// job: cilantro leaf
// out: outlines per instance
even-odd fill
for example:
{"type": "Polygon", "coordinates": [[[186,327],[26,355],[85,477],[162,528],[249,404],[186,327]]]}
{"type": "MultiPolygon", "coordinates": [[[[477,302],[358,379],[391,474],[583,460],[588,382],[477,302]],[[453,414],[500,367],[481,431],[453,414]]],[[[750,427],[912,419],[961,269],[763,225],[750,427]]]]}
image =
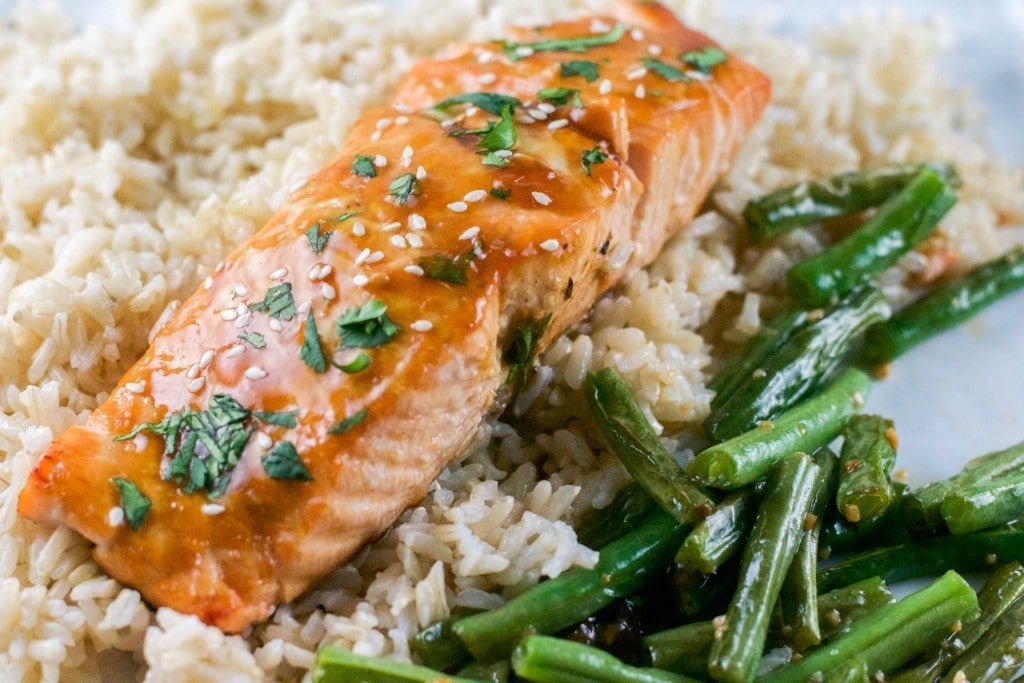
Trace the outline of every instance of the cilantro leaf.
{"type": "Polygon", "coordinates": [[[518,389],[526,377],[526,373],[529,368],[537,348],[537,344],[542,337],[553,315],[549,314],[541,319],[527,318],[516,321],[513,327],[512,337],[509,341],[503,353],[503,361],[510,366],[506,381],[514,389],[518,389]]]}
{"type": "Polygon", "coordinates": [[[401,328],[386,315],[387,306],[379,299],[374,298],[361,307],[354,306],[344,311],[335,324],[339,340],[339,348],[372,348],[380,346],[396,336],[401,328]]]}
{"type": "Polygon", "coordinates": [[[366,155],[356,154],[352,166],[352,171],[357,175],[366,178],[371,178],[376,177],[377,173],[373,157],[366,155]]]}
{"type": "Polygon", "coordinates": [[[276,444],[268,455],[261,458],[262,465],[268,476],[274,479],[311,481],[313,477],[302,461],[294,445],[288,441],[281,441],[276,444]]]}
{"type": "Polygon", "coordinates": [[[446,99],[434,105],[433,109],[442,112],[458,104],[470,104],[488,113],[495,115],[500,115],[505,107],[521,107],[522,103],[516,98],[511,96],[488,92],[473,92],[471,93],[463,93],[446,99]]]}
{"type": "Polygon", "coordinates": [[[326,361],[312,310],[307,312],[302,345],[300,348],[300,357],[307,366],[316,373],[324,373],[326,370],[326,361]]]}
{"type": "Polygon", "coordinates": [[[581,162],[587,175],[591,176],[591,166],[605,162],[608,158],[608,154],[599,146],[595,146],[594,148],[583,151],[581,162]]]}
{"type": "Polygon", "coordinates": [[[712,46],[706,46],[697,50],[687,52],[680,55],[680,60],[685,63],[693,67],[705,75],[709,75],[713,67],[723,62],[727,59],[726,53],[718,47],[712,46]]]}
{"type": "Polygon", "coordinates": [[[340,435],[349,431],[363,422],[368,414],[368,409],[363,409],[338,422],[329,429],[329,433],[335,435],[340,435]]]}
{"type": "Polygon", "coordinates": [[[388,190],[389,194],[396,198],[396,204],[401,206],[406,204],[410,196],[420,194],[420,189],[419,182],[414,174],[410,173],[405,173],[395,178],[389,185],[388,190]]]}
{"type": "Polygon", "coordinates": [[[569,52],[585,52],[588,48],[614,44],[624,35],[626,27],[622,24],[618,24],[607,33],[570,38],[554,39],[523,43],[508,41],[498,41],[499,46],[511,60],[516,61],[525,57],[534,52],[550,51],[569,52]],[[525,55],[520,50],[526,50],[525,55]]]}
{"type": "Polygon", "coordinates": [[[580,96],[580,90],[562,87],[542,88],[537,94],[538,99],[552,102],[557,105],[567,105],[571,99],[573,108],[582,108],[583,106],[580,96]]]}
{"type": "Polygon", "coordinates": [[[317,221],[306,231],[305,235],[314,254],[318,255],[322,252],[333,233],[334,232],[329,230],[321,233],[321,222],[317,221]]]}
{"type": "Polygon", "coordinates": [[[295,428],[297,425],[297,420],[298,410],[290,411],[252,411],[252,416],[265,423],[288,428],[295,428]]]}
{"type": "Polygon", "coordinates": [[[672,82],[690,82],[692,79],[679,69],[663,61],[653,58],[645,57],[640,60],[646,68],[666,80],[672,82]]]}
{"type": "Polygon", "coordinates": [[[509,198],[511,194],[511,189],[507,188],[500,188],[494,187],[489,191],[490,195],[496,198],[504,200],[509,198]]]}
{"type": "Polygon", "coordinates": [[[151,500],[142,493],[135,483],[128,479],[121,477],[116,477],[111,480],[119,489],[121,500],[121,508],[124,512],[125,520],[133,531],[138,530],[142,524],[152,504],[151,500]]]}
{"type": "Polygon", "coordinates": [[[253,332],[243,332],[238,335],[239,339],[256,349],[262,349],[267,345],[264,337],[261,333],[253,332]]]}
{"type": "Polygon", "coordinates": [[[256,312],[265,311],[273,318],[286,321],[291,319],[297,314],[292,293],[292,284],[286,282],[274,286],[269,289],[262,301],[249,305],[249,310],[256,312]]]}
{"type": "Polygon", "coordinates": [[[510,162],[508,157],[497,154],[494,152],[489,152],[483,156],[482,163],[487,166],[502,168],[508,166],[510,162]]]}
{"type": "Polygon", "coordinates": [[[467,271],[473,260],[480,252],[481,246],[478,241],[468,250],[454,257],[443,254],[437,254],[419,259],[417,263],[423,270],[426,277],[439,280],[453,284],[464,285],[468,282],[467,271]]]}
{"type": "Polygon", "coordinates": [[[501,118],[498,122],[490,124],[479,143],[479,147],[490,152],[511,149],[517,143],[517,133],[514,120],[512,107],[506,105],[501,112],[501,118]]]}
{"type": "Polygon", "coordinates": [[[572,60],[560,64],[560,75],[563,79],[575,76],[582,76],[589,83],[596,81],[599,77],[599,66],[597,62],[586,60],[572,60]]]}
{"type": "Polygon", "coordinates": [[[360,352],[353,360],[348,363],[344,364],[333,363],[336,367],[347,374],[355,374],[364,370],[371,364],[372,360],[370,356],[364,352],[360,352]]]}

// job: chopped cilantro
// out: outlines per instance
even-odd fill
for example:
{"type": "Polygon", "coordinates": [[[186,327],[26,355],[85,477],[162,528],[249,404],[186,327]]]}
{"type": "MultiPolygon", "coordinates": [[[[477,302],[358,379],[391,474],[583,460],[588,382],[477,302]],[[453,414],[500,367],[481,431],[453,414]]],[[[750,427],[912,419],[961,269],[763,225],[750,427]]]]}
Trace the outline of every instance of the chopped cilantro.
{"type": "Polygon", "coordinates": [[[261,334],[256,332],[243,332],[238,335],[239,339],[256,349],[263,349],[266,345],[265,337],[261,334]]]}
{"type": "Polygon", "coordinates": [[[367,178],[371,178],[376,177],[377,171],[374,163],[373,156],[357,154],[354,159],[352,166],[352,170],[356,175],[367,178]]]}
{"type": "Polygon", "coordinates": [[[496,198],[504,200],[509,198],[511,194],[511,189],[505,188],[492,187],[490,191],[489,190],[490,195],[496,198]]]}
{"type": "Polygon", "coordinates": [[[517,134],[513,117],[513,111],[511,106],[505,106],[501,112],[499,121],[490,125],[478,144],[482,149],[492,152],[511,149],[517,143],[517,134]]]}
{"type": "Polygon", "coordinates": [[[595,146],[594,148],[583,151],[581,162],[587,175],[591,176],[591,166],[605,162],[608,158],[608,154],[599,146],[595,146]]]}
{"type": "Polygon", "coordinates": [[[682,71],[676,67],[665,62],[654,58],[645,57],[640,60],[646,68],[666,80],[672,82],[689,82],[691,79],[682,71]]]}
{"type": "Polygon", "coordinates": [[[314,254],[319,255],[325,247],[333,232],[329,230],[321,233],[321,222],[317,221],[307,231],[305,235],[314,254]]]}
{"type": "Polygon", "coordinates": [[[338,422],[329,429],[329,433],[335,435],[340,435],[349,431],[363,422],[368,414],[368,409],[363,409],[338,422]]]}
{"type": "Polygon", "coordinates": [[[121,508],[124,513],[125,519],[130,528],[134,531],[139,529],[152,505],[151,500],[142,493],[134,482],[122,477],[116,477],[111,480],[119,489],[121,500],[121,508]]]}
{"type": "Polygon", "coordinates": [[[454,257],[443,254],[436,254],[422,258],[418,261],[418,265],[424,270],[424,276],[453,284],[464,285],[468,282],[467,271],[474,258],[480,254],[481,246],[477,241],[470,249],[454,257]]]}
{"type": "Polygon", "coordinates": [[[401,328],[390,319],[386,314],[387,307],[381,300],[374,298],[361,307],[355,306],[348,309],[340,316],[336,323],[337,332],[339,337],[339,348],[371,348],[380,346],[396,336],[401,328]]]}
{"type": "Polygon", "coordinates": [[[432,109],[443,112],[456,104],[470,104],[488,113],[495,115],[501,115],[506,106],[514,108],[523,105],[518,99],[511,96],[487,92],[473,92],[471,93],[463,93],[446,99],[435,105],[432,109]]]}
{"type": "Polygon", "coordinates": [[[549,314],[542,319],[526,318],[518,321],[514,324],[512,336],[503,353],[503,360],[510,366],[506,382],[515,389],[519,388],[526,377],[526,373],[532,361],[538,343],[547,328],[552,316],[549,314]]]}
{"type": "Polygon", "coordinates": [[[487,166],[502,168],[509,165],[509,158],[495,153],[496,152],[489,152],[483,156],[482,163],[487,166]]]}
{"type": "Polygon", "coordinates": [[[299,411],[252,411],[252,416],[265,423],[288,428],[295,428],[297,424],[296,419],[299,411]]]}
{"type": "Polygon", "coordinates": [[[281,441],[276,444],[268,455],[261,458],[262,466],[269,477],[275,479],[311,481],[313,477],[302,461],[294,445],[288,441],[281,441]]]}
{"type": "Polygon", "coordinates": [[[335,367],[341,370],[347,374],[356,374],[366,369],[371,364],[372,360],[370,356],[364,352],[360,352],[353,360],[345,364],[340,364],[334,363],[335,367]]]}
{"type": "Polygon", "coordinates": [[[571,60],[560,64],[560,75],[563,79],[575,76],[582,76],[588,83],[596,81],[599,77],[599,66],[597,62],[586,60],[571,60]]]}
{"type": "Polygon", "coordinates": [[[265,311],[273,318],[286,321],[291,319],[297,314],[292,293],[292,285],[288,283],[281,283],[270,288],[262,301],[249,305],[249,310],[255,312],[265,311]]]}
{"type": "Polygon", "coordinates": [[[326,370],[326,359],[322,347],[313,312],[311,310],[307,312],[307,318],[305,324],[303,340],[300,350],[300,357],[307,366],[316,373],[324,373],[326,370]]]}
{"type": "Polygon", "coordinates": [[[706,75],[710,74],[713,67],[725,61],[727,57],[726,53],[718,47],[712,46],[706,46],[697,50],[687,52],[680,55],[680,60],[696,69],[706,75]]]}
{"type": "Polygon", "coordinates": [[[606,33],[568,38],[544,40],[535,42],[523,43],[508,41],[499,41],[500,46],[511,60],[515,61],[523,58],[534,52],[550,51],[565,52],[584,52],[589,48],[613,44],[622,38],[626,28],[624,24],[619,24],[606,33]],[[525,49],[525,54],[519,51],[525,49]]]}
{"type": "Polygon", "coordinates": [[[558,105],[565,105],[572,101],[572,106],[576,108],[582,108],[583,106],[580,96],[580,90],[562,87],[542,88],[537,94],[538,99],[548,101],[558,105]]]}
{"type": "Polygon", "coordinates": [[[396,203],[401,206],[406,204],[410,196],[419,194],[420,190],[419,182],[414,174],[410,173],[405,173],[395,178],[389,185],[388,190],[389,194],[396,198],[396,203]]]}

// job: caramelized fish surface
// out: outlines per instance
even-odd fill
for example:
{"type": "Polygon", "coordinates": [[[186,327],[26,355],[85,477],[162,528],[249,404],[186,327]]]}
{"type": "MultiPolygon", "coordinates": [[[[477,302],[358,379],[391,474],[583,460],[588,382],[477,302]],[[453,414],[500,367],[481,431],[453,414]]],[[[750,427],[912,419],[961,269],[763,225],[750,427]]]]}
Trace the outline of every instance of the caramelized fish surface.
{"type": "Polygon", "coordinates": [[[496,43],[455,48],[448,58],[426,61],[409,73],[392,106],[367,112],[356,122],[340,155],[296,192],[262,230],[238,247],[156,335],[151,346],[86,422],[54,440],[19,497],[19,512],[39,522],[68,524],[96,544],[95,558],[112,576],[140,590],[145,598],[235,633],[268,616],[279,602],[292,599],[393,523],[402,510],[420,500],[443,467],[466,448],[486,415],[512,391],[529,357],[583,316],[598,295],[652,258],[666,237],[690,218],[768,99],[768,83],[761,74],[732,55],[685,82],[662,82],[651,72],[636,79],[632,71],[657,43],[666,61],[688,68],[673,56],[712,45],[655,5],[625,5],[624,16],[570,22],[514,35],[519,42],[598,35],[593,29],[628,21],[614,42],[580,51],[521,51],[512,58],[496,43]],[[518,100],[514,105],[456,103],[440,114],[430,109],[442,99],[464,92],[502,93],[518,100]],[[547,119],[530,116],[541,89],[578,88],[579,101],[546,101],[547,119]],[[600,62],[600,79],[561,76],[559,62],[591,59],[600,62]]]}

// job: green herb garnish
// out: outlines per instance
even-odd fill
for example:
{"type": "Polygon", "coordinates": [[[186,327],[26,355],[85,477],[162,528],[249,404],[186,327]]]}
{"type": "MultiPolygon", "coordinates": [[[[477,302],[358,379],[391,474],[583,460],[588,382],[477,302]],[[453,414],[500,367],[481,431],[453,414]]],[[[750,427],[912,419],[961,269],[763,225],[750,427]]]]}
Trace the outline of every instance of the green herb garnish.
{"type": "Polygon", "coordinates": [[[252,416],[257,419],[265,423],[288,428],[294,428],[298,425],[296,419],[298,415],[298,411],[252,411],[252,416]]]}
{"type": "Polygon", "coordinates": [[[410,173],[405,173],[395,178],[389,185],[388,190],[389,194],[396,198],[396,204],[401,206],[406,204],[410,196],[417,195],[420,193],[420,189],[419,182],[414,174],[410,173]]]}
{"type": "Polygon", "coordinates": [[[360,352],[353,360],[348,363],[344,364],[333,363],[336,367],[347,374],[355,374],[364,370],[369,367],[372,361],[371,357],[364,352],[360,352]]]}
{"type": "Polygon", "coordinates": [[[316,325],[314,316],[312,310],[307,312],[302,345],[300,348],[300,357],[307,366],[316,373],[320,374],[326,372],[326,359],[322,348],[319,334],[316,325]]]}
{"type": "Polygon", "coordinates": [[[560,63],[560,75],[563,79],[575,76],[582,76],[588,83],[596,81],[599,77],[599,66],[597,62],[586,60],[574,60],[560,63]]]}
{"type": "Polygon", "coordinates": [[[329,429],[329,433],[335,435],[340,435],[349,431],[363,422],[368,414],[368,409],[363,409],[338,422],[329,429]]]}
{"type": "Polygon", "coordinates": [[[401,328],[386,315],[387,306],[379,299],[374,298],[361,307],[355,306],[348,309],[340,316],[336,323],[336,327],[339,338],[339,348],[370,348],[379,347],[397,335],[401,328]]]}
{"type": "Polygon", "coordinates": [[[472,93],[463,93],[446,99],[434,105],[433,109],[442,112],[458,104],[470,104],[488,113],[495,115],[501,115],[506,106],[513,108],[523,106],[517,98],[511,96],[487,92],[474,92],[472,93]]]}
{"type": "Polygon", "coordinates": [[[290,320],[297,314],[292,293],[292,283],[281,283],[270,288],[262,301],[249,305],[249,310],[255,312],[265,311],[273,318],[285,321],[290,320]]]}
{"type": "Polygon", "coordinates": [[[139,529],[152,505],[151,500],[142,493],[134,482],[122,477],[116,477],[111,480],[119,489],[121,500],[121,506],[128,526],[134,531],[139,529]]]}
{"type": "Polygon", "coordinates": [[[249,344],[252,348],[261,349],[267,345],[264,337],[261,333],[253,332],[243,332],[238,335],[239,339],[249,344]]]}
{"type": "Polygon", "coordinates": [[[549,51],[572,52],[584,52],[589,48],[614,44],[624,35],[626,28],[624,24],[618,24],[607,33],[569,38],[544,40],[535,42],[522,43],[510,41],[498,41],[499,45],[509,58],[514,61],[521,59],[535,52],[549,51]]]}
{"type": "Polygon", "coordinates": [[[580,96],[580,90],[562,87],[542,88],[537,94],[538,99],[548,101],[558,105],[567,105],[571,99],[573,108],[582,108],[583,106],[580,96]]]}
{"type": "Polygon", "coordinates": [[[483,156],[482,163],[487,166],[502,168],[508,166],[510,162],[507,156],[500,155],[494,152],[489,152],[483,156]]]}
{"type": "MultiPolygon", "coordinates": [[[[317,221],[305,233],[311,249],[315,255],[320,255],[334,231],[328,230],[321,233],[323,221],[317,221]]],[[[340,223],[360,213],[359,209],[343,213],[329,220],[336,224],[340,223]]]]}
{"type": "Polygon", "coordinates": [[[587,176],[591,176],[591,167],[596,164],[600,164],[606,161],[609,156],[600,146],[595,146],[594,148],[586,150],[582,153],[582,157],[581,162],[586,172],[587,176]]]}
{"type": "Polygon", "coordinates": [[[371,178],[376,177],[377,173],[373,157],[366,155],[356,154],[352,166],[352,171],[357,175],[366,178],[371,178]]]}
{"type": "Polygon", "coordinates": [[[497,122],[490,124],[479,143],[479,147],[490,152],[510,149],[517,143],[517,134],[513,117],[513,110],[511,106],[505,106],[501,111],[501,119],[497,122]]]}
{"type": "Polygon", "coordinates": [[[436,254],[422,258],[417,262],[424,272],[424,276],[453,284],[464,285],[468,282],[467,271],[475,257],[481,254],[481,245],[476,241],[470,249],[454,257],[443,254],[436,254]]]}
{"type": "Polygon", "coordinates": [[[691,78],[678,68],[658,59],[646,57],[640,60],[646,68],[666,80],[672,82],[690,82],[691,78]]]}
{"type": "Polygon", "coordinates": [[[274,479],[311,481],[313,477],[302,461],[294,445],[288,441],[281,441],[276,444],[268,455],[261,458],[262,465],[268,476],[274,479]]]}
{"type": "Polygon", "coordinates": [[[511,189],[507,188],[500,188],[494,187],[490,189],[489,194],[494,197],[503,200],[509,199],[507,198],[511,196],[511,189]]]}
{"type": "Polygon", "coordinates": [[[706,75],[709,75],[713,67],[725,61],[727,57],[726,53],[718,47],[712,46],[706,46],[698,50],[690,51],[680,55],[680,60],[706,75]]]}
{"type": "Polygon", "coordinates": [[[528,318],[516,321],[513,327],[512,335],[503,353],[503,360],[510,366],[506,382],[516,390],[520,387],[525,378],[537,348],[537,344],[542,337],[553,315],[549,314],[542,319],[528,318]]]}

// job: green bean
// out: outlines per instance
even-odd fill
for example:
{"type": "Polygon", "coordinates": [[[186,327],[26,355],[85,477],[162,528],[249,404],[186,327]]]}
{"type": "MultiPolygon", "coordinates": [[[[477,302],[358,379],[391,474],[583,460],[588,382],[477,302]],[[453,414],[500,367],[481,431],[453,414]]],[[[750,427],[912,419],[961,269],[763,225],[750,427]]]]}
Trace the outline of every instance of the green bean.
{"type": "Polygon", "coordinates": [[[956,201],[956,196],[934,171],[925,168],[902,190],[890,199],[855,232],[825,251],[793,266],[787,274],[788,289],[795,300],[806,306],[823,306],[851,291],[872,276],[895,264],[899,258],[926,237],[956,201]]]}
{"type": "Polygon", "coordinates": [[[825,591],[876,575],[889,582],[935,575],[943,571],[952,570],[963,572],[990,569],[996,562],[1024,561],[1024,529],[1008,528],[995,531],[978,532],[956,536],[942,536],[869,550],[849,557],[829,566],[818,573],[818,591],[825,591]]]}
{"type": "Polygon", "coordinates": [[[1018,246],[996,259],[980,265],[963,276],[944,283],[914,302],[885,322],[868,330],[864,351],[869,359],[878,363],[889,362],[914,346],[935,335],[972,317],[981,310],[1003,297],[1024,287],[1024,247],[1018,246]]]}
{"type": "Polygon", "coordinates": [[[598,549],[623,536],[635,527],[638,521],[648,514],[656,505],[639,484],[633,482],[623,487],[609,505],[604,508],[591,512],[578,527],[576,531],[578,541],[589,548],[598,549]]]}
{"type": "Polygon", "coordinates": [[[741,549],[752,524],[758,498],[757,492],[752,487],[732,494],[723,499],[712,513],[698,523],[685,539],[675,557],[676,564],[683,568],[696,570],[705,574],[714,574],[721,565],[741,549]]]}
{"type": "Polygon", "coordinates": [[[698,454],[687,468],[688,473],[716,488],[735,489],[755,481],[765,475],[775,461],[795,451],[812,452],[837,436],[848,419],[866,401],[871,383],[867,375],[857,369],[847,369],[820,393],[807,399],[779,416],[772,421],[722,443],[712,446],[698,454]]]}
{"type": "Polygon", "coordinates": [[[797,651],[801,651],[821,642],[817,603],[818,593],[816,579],[818,556],[818,539],[827,504],[832,497],[837,473],[837,457],[827,447],[818,450],[812,457],[819,470],[817,480],[813,482],[811,498],[803,533],[796,553],[783,582],[779,600],[784,635],[797,651]]]}
{"type": "Polygon", "coordinates": [[[790,308],[782,311],[761,326],[760,330],[748,342],[739,356],[720,370],[707,384],[707,388],[716,392],[711,402],[711,408],[714,412],[734,393],[737,388],[746,382],[797,332],[806,326],[808,315],[807,310],[790,308]]]}
{"type": "Polygon", "coordinates": [[[735,585],[739,567],[738,557],[734,557],[721,566],[715,574],[706,574],[698,570],[682,568],[677,565],[673,569],[671,577],[673,581],[676,611],[688,619],[705,619],[724,610],[732,596],[732,592],[735,585]]]}
{"type": "Polygon", "coordinates": [[[647,583],[651,576],[657,574],[670,564],[675,550],[684,538],[687,529],[659,509],[655,510],[640,522],[632,533],[605,546],[596,565],[591,569],[575,569],[536,585],[496,609],[459,620],[451,627],[477,660],[488,662],[508,655],[518,640],[526,633],[553,633],[577,623],[620,597],[631,594],[647,583]]]}
{"type": "Polygon", "coordinates": [[[960,631],[947,636],[927,661],[892,678],[892,683],[911,683],[921,681],[933,681],[947,672],[955,659],[976,643],[984,634],[1010,607],[1016,601],[1024,597],[1024,569],[1018,561],[1002,566],[992,573],[978,594],[978,600],[981,613],[979,619],[966,623],[960,631]]]}
{"type": "Polygon", "coordinates": [[[822,641],[826,641],[849,630],[855,623],[872,614],[885,605],[893,601],[892,595],[883,580],[878,577],[871,577],[855,583],[820,594],[817,600],[818,618],[822,641]]]}
{"type": "Polygon", "coordinates": [[[822,317],[794,334],[783,346],[775,351],[746,382],[736,388],[730,397],[711,413],[707,422],[711,436],[718,441],[731,438],[755,427],[760,421],[772,419],[817,388],[824,377],[828,376],[847,354],[853,340],[869,327],[888,318],[892,309],[880,291],[872,287],[863,287],[825,313],[822,317]]]}
{"type": "Polygon", "coordinates": [[[419,657],[426,666],[440,670],[446,670],[463,662],[470,658],[470,653],[452,630],[454,623],[468,615],[464,613],[458,613],[431,624],[419,632],[410,639],[410,647],[419,657]]]}
{"type": "Polygon", "coordinates": [[[907,525],[914,533],[922,534],[934,532],[942,528],[941,503],[948,494],[971,486],[989,481],[1024,468],[1024,441],[1004,450],[988,453],[968,461],[959,473],[945,480],[929,484],[913,492],[905,502],[904,507],[907,525]]]}
{"type": "Polygon", "coordinates": [[[475,661],[465,666],[458,671],[458,676],[487,683],[508,683],[511,673],[511,664],[509,660],[499,660],[489,664],[485,664],[475,661]]]}
{"type": "Polygon", "coordinates": [[[746,681],[753,678],[766,641],[772,608],[778,597],[784,577],[798,549],[819,468],[804,453],[795,453],[777,462],[771,471],[763,500],[742,557],[740,576],[737,588],[726,614],[723,628],[717,632],[709,657],[708,669],[715,679],[732,682],[746,681]]]}
{"type": "Polygon", "coordinates": [[[1024,664],[1024,599],[1018,599],[985,631],[980,639],[953,663],[946,675],[941,679],[943,683],[952,683],[956,681],[970,681],[970,683],[996,683],[1019,680],[1019,673],[1024,664]]]}
{"type": "Polygon", "coordinates": [[[658,669],[641,668],[628,665],[610,654],[596,648],[571,641],[545,636],[532,635],[522,640],[512,653],[512,665],[518,677],[538,683],[689,683],[694,679],[658,669]]]}
{"type": "Polygon", "coordinates": [[[350,683],[355,680],[364,683],[474,683],[471,679],[458,678],[426,667],[404,663],[382,658],[359,655],[339,647],[325,646],[318,651],[313,672],[313,683],[350,683]]]}
{"type": "Polygon", "coordinates": [[[894,445],[894,428],[891,420],[872,415],[854,415],[844,429],[844,441],[841,452],[840,478],[836,495],[836,507],[849,521],[869,523],[881,517],[897,497],[890,476],[896,457],[894,445]]]}
{"type": "Polygon", "coordinates": [[[704,517],[713,509],[714,503],[684,471],[663,446],[641,410],[628,386],[612,367],[588,374],[584,383],[584,391],[590,409],[596,423],[609,446],[634,478],[663,510],[674,517],[681,524],[691,524],[704,517]]]}
{"type": "Polygon", "coordinates": [[[750,201],[744,209],[743,216],[751,235],[757,240],[763,240],[783,233],[793,228],[812,224],[825,219],[855,214],[880,204],[902,189],[924,168],[930,168],[940,175],[946,183],[954,187],[959,186],[959,179],[954,169],[948,164],[904,164],[855,171],[841,174],[824,181],[805,181],[796,185],[784,188],[750,201]]]}
{"type": "Polygon", "coordinates": [[[1024,471],[1012,472],[987,481],[962,488],[948,494],[941,503],[940,510],[946,525],[953,534],[962,534],[999,526],[1015,520],[1024,515],[1024,471]]]}
{"type": "Polygon", "coordinates": [[[827,677],[837,668],[856,657],[863,658],[871,671],[892,671],[922,652],[951,631],[951,626],[958,621],[966,621],[975,617],[978,612],[977,598],[970,586],[955,572],[948,572],[929,585],[897,602],[886,605],[857,624],[847,632],[827,645],[806,653],[801,661],[791,666],[774,670],[762,680],[778,683],[803,682],[820,672],[827,677]]]}
{"type": "Polygon", "coordinates": [[[823,679],[823,683],[869,683],[872,681],[866,660],[860,657],[855,657],[832,671],[828,676],[823,679]]]}
{"type": "Polygon", "coordinates": [[[867,523],[854,523],[849,521],[839,513],[835,506],[829,506],[819,539],[819,557],[825,559],[834,554],[866,546],[869,543],[876,545],[892,545],[904,542],[909,538],[904,521],[903,505],[907,497],[908,486],[900,482],[892,482],[895,500],[880,517],[867,523]]]}

